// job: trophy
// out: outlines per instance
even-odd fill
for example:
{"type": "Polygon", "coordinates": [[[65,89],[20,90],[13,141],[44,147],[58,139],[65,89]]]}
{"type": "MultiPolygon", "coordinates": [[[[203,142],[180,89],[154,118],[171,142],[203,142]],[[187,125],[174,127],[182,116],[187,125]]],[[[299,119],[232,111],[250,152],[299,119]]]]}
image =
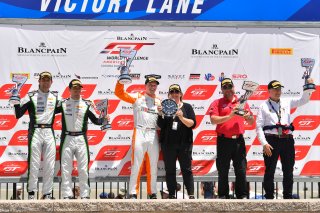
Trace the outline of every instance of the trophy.
{"type": "Polygon", "coordinates": [[[161,102],[162,110],[163,114],[164,112],[164,116],[170,117],[174,117],[176,113],[178,110],[178,106],[174,100],[170,99],[166,99],[161,102]]]}
{"type": "Polygon", "coordinates": [[[121,69],[120,70],[119,82],[122,84],[128,84],[132,82],[131,76],[129,74],[129,68],[137,52],[138,51],[130,48],[120,48],[120,57],[123,58],[121,57],[125,58],[124,65],[122,65],[117,69],[121,69]]]}
{"type": "Polygon", "coordinates": [[[244,109],[246,102],[253,93],[259,86],[260,85],[256,83],[251,81],[244,81],[242,88],[242,89],[246,90],[245,94],[242,95],[239,99],[238,111],[235,112],[235,114],[242,116],[244,116],[246,114],[246,110],[244,110],[244,109]]]}
{"type": "Polygon", "coordinates": [[[28,78],[26,75],[20,74],[12,74],[12,81],[16,83],[16,86],[10,90],[12,94],[9,100],[9,103],[12,105],[20,104],[20,100],[19,93],[23,85],[24,85],[28,78]]]}
{"type": "Polygon", "coordinates": [[[315,84],[311,83],[307,83],[307,79],[309,79],[313,68],[315,63],[315,59],[309,58],[301,58],[301,66],[306,68],[302,77],[302,79],[305,79],[305,85],[303,86],[303,90],[315,90],[315,84]]]}
{"type": "MultiPolygon", "coordinates": [[[[98,110],[100,111],[100,115],[99,118],[105,118],[106,114],[107,116],[108,104],[108,99],[104,99],[95,104],[97,109],[98,110]]],[[[101,125],[101,130],[104,131],[108,131],[106,130],[111,129],[111,125],[108,120],[109,119],[105,119],[103,122],[102,127],[101,125]]]]}

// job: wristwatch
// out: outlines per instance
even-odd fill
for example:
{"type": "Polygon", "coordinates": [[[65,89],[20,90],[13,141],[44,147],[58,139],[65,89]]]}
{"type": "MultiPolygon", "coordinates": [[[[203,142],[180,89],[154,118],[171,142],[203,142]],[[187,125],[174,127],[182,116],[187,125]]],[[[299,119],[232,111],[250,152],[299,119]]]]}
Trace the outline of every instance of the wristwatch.
{"type": "Polygon", "coordinates": [[[164,112],[164,116],[166,116],[171,117],[175,115],[178,110],[178,106],[174,100],[170,99],[166,99],[161,102],[162,110],[163,114],[164,112]]]}

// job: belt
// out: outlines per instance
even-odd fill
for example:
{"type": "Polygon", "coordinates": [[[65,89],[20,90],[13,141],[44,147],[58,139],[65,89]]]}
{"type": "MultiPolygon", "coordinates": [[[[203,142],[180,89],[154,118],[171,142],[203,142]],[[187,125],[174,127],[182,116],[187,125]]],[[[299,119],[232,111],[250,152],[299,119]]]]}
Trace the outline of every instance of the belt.
{"type": "Polygon", "coordinates": [[[72,132],[66,131],[64,132],[66,135],[75,136],[83,135],[86,133],[84,132],[72,132]]]}
{"type": "Polygon", "coordinates": [[[156,128],[145,127],[141,126],[137,126],[137,129],[148,130],[156,130],[156,128]]]}
{"type": "Polygon", "coordinates": [[[33,127],[36,128],[52,128],[52,124],[34,124],[33,127]]]}
{"type": "Polygon", "coordinates": [[[293,135],[291,134],[284,134],[280,135],[274,134],[265,133],[266,138],[267,137],[282,138],[293,138],[293,135]]]}
{"type": "Polygon", "coordinates": [[[220,137],[231,139],[237,139],[241,137],[243,137],[243,135],[242,134],[228,135],[222,134],[218,134],[219,138],[220,137]]]}

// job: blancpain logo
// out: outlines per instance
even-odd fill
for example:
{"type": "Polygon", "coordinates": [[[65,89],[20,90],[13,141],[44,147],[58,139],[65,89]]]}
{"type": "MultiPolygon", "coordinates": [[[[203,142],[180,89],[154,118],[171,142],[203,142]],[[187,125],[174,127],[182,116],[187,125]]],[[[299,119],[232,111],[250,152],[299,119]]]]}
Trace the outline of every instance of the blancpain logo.
{"type": "Polygon", "coordinates": [[[110,167],[107,165],[103,166],[105,167],[97,167],[96,166],[95,171],[116,171],[119,169],[116,167],[110,167]]]}
{"type": "Polygon", "coordinates": [[[23,151],[19,150],[16,152],[8,152],[8,155],[11,156],[26,156],[29,155],[25,152],[21,152],[23,151]]]}
{"type": "Polygon", "coordinates": [[[148,40],[148,38],[144,36],[140,36],[140,37],[133,35],[135,34],[130,34],[130,36],[125,37],[127,36],[122,37],[124,36],[117,36],[116,39],[122,41],[144,41],[148,40]]]}
{"type": "Polygon", "coordinates": [[[205,57],[226,58],[233,58],[238,57],[239,51],[238,49],[220,49],[217,44],[213,44],[211,48],[209,49],[191,49],[192,58],[193,57],[205,57]]]}
{"type": "Polygon", "coordinates": [[[13,110],[13,106],[9,105],[2,105],[1,107],[0,105],[0,110],[13,110]]]}
{"type": "Polygon", "coordinates": [[[297,91],[291,91],[290,89],[286,91],[284,91],[281,93],[285,96],[300,96],[301,92],[297,91]]]}
{"type": "Polygon", "coordinates": [[[309,137],[299,135],[295,137],[294,136],[294,140],[299,141],[309,141],[312,139],[309,137]]]}
{"type": "Polygon", "coordinates": [[[131,106],[122,106],[122,110],[133,110],[133,107],[131,106]]]}
{"type": "Polygon", "coordinates": [[[63,47],[55,48],[48,48],[44,42],[41,42],[38,47],[31,48],[18,46],[17,51],[18,56],[66,56],[67,52],[67,48],[63,47]]]}
{"type": "Polygon", "coordinates": [[[123,136],[120,135],[116,136],[109,136],[108,139],[111,140],[121,141],[126,140],[131,140],[131,137],[129,136],[123,136]]]}
{"type": "Polygon", "coordinates": [[[114,91],[110,89],[103,91],[99,90],[98,93],[98,95],[114,95],[114,91]]]}
{"type": "MultiPolygon", "coordinates": [[[[58,74],[52,74],[52,78],[55,79],[68,79],[72,78],[72,74],[71,76],[70,74],[64,75],[59,72],[58,74]]],[[[34,77],[35,79],[39,79],[39,77],[40,73],[34,73],[34,77]]]]}
{"type": "Polygon", "coordinates": [[[211,151],[201,150],[203,151],[193,151],[193,156],[214,156],[215,154],[215,152],[211,151]]]}
{"type": "Polygon", "coordinates": [[[203,111],[205,109],[204,106],[197,106],[194,104],[192,104],[192,108],[196,111],[203,111]]]}

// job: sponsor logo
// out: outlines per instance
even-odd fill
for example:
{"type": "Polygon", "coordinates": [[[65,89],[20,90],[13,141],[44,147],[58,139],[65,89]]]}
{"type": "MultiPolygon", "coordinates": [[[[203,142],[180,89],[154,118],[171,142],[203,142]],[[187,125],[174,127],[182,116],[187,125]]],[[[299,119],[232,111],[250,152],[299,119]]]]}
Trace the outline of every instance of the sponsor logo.
{"type": "Polygon", "coordinates": [[[249,77],[245,74],[232,74],[232,79],[235,80],[245,80],[249,77]]]}
{"type": "Polygon", "coordinates": [[[267,85],[260,85],[257,89],[257,90],[253,92],[254,93],[250,96],[249,100],[264,100],[268,99],[269,95],[268,92],[267,85]]]}
{"type": "Polygon", "coordinates": [[[125,41],[147,41],[148,39],[148,37],[144,36],[136,36],[132,33],[131,32],[130,36],[116,36],[116,40],[125,41]]]}
{"type": "Polygon", "coordinates": [[[102,166],[101,167],[99,163],[95,168],[94,166],[94,170],[95,172],[104,171],[118,171],[118,167],[116,166],[110,166],[106,164],[102,166]]]}
{"type": "Polygon", "coordinates": [[[263,155],[263,151],[253,151],[252,154],[254,157],[262,157],[263,155]]]}
{"type": "Polygon", "coordinates": [[[199,80],[201,75],[202,74],[193,74],[191,73],[189,77],[189,80],[199,80]]]}
{"type": "Polygon", "coordinates": [[[130,146],[128,145],[122,145],[124,146],[119,145],[117,146],[105,146],[101,148],[95,160],[98,161],[111,161],[122,160],[127,154],[130,148],[130,146]]]}
{"type": "Polygon", "coordinates": [[[144,93],[145,91],[145,85],[143,84],[138,84],[136,85],[130,85],[127,89],[126,91],[129,93],[144,93]]]}
{"type": "Polygon", "coordinates": [[[28,131],[26,130],[20,130],[16,132],[15,132],[10,141],[9,140],[9,145],[12,146],[27,146],[28,144],[28,131]]]}
{"type": "Polygon", "coordinates": [[[87,137],[89,145],[96,145],[100,143],[103,139],[106,133],[107,132],[105,132],[98,130],[88,130],[87,133],[87,137]]]}
{"type": "MultiPolygon", "coordinates": [[[[68,79],[72,78],[72,75],[68,74],[67,75],[61,74],[59,71],[58,74],[52,74],[52,78],[55,79],[68,79]]],[[[39,79],[40,73],[34,73],[34,77],[35,79],[39,79]]]]}
{"type": "Polygon", "coordinates": [[[132,130],[134,128],[134,124],[133,115],[120,115],[116,117],[113,120],[111,125],[113,130],[132,130]]]}
{"type": "Polygon", "coordinates": [[[210,48],[206,49],[194,49],[196,48],[191,49],[191,57],[196,58],[237,58],[239,54],[239,50],[237,49],[223,49],[219,48],[217,44],[213,44],[210,48]]]}
{"type": "Polygon", "coordinates": [[[320,174],[320,161],[310,161],[306,163],[303,168],[300,174],[300,176],[308,176],[315,175],[319,176],[320,174]]]}
{"type": "Polygon", "coordinates": [[[293,48],[270,48],[270,55],[293,55],[293,48]]]}
{"type": "Polygon", "coordinates": [[[195,151],[195,149],[192,153],[192,154],[195,158],[197,156],[206,157],[212,157],[216,155],[217,154],[213,151],[208,151],[204,149],[200,150],[202,151],[195,151]]]}
{"type": "Polygon", "coordinates": [[[205,111],[205,107],[203,106],[196,106],[195,104],[191,104],[192,107],[194,111],[199,112],[204,112],[205,111]]]}
{"type": "Polygon", "coordinates": [[[215,161],[213,160],[193,160],[192,163],[191,170],[192,168],[193,175],[203,175],[208,174],[213,165],[215,161]]]}
{"type": "Polygon", "coordinates": [[[13,128],[16,124],[18,120],[16,119],[14,115],[0,115],[0,130],[9,130],[13,128]]]}
{"type": "Polygon", "coordinates": [[[260,106],[258,106],[253,103],[249,105],[251,112],[256,115],[258,113],[259,107],[260,106]]]}
{"type": "Polygon", "coordinates": [[[102,90],[104,91],[100,90],[97,91],[98,95],[114,95],[115,93],[113,90],[109,89],[107,90],[102,90]]]}
{"type": "MultiPolygon", "coordinates": [[[[83,88],[81,90],[81,97],[84,99],[88,99],[93,93],[97,85],[95,84],[82,84],[83,88]]],[[[70,91],[68,86],[64,91],[62,95],[62,98],[66,98],[70,97],[70,91]]]]}
{"type": "Polygon", "coordinates": [[[300,96],[301,94],[301,92],[299,91],[292,91],[289,89],[285,91],[282,90],[282,95],[285,96],[300,96]]]}
{"type": "Polygon", "coordinates": [[[314,130],[319,126],[320,120],[320,116],[302,115],[304,116],[299,116],[294,119],[293,124],[295,128],[295,130],[314,130]]]}
{"type": "Polygon", "coordinates": [[[306,142],[311,141],[311,137],[307,136],[303,136],[299,134],[299,135],[294,137],[295,142],[306,142]]]}
{"type": "Polygon", "coordinates": [[[116,142],[123,141],[131,141],[131,136],[123,136],[120,134],[116,136],[109,136],[108,139],[110,141],[118,141],[116,142]]]}
{"type": "Polygon", "coordinates": [[[0,110],[3,111],[10,110],[11,111],[15,108],[13,106],[6,104],[8,105],[0,105],[0,110]]]}
{"type": "Polygon", "coordinates": [[[196,137],[194,143],[194,145],[216,145],[217,138],[217,134],[216,131],[212,130],[206,130],[199,132],[196,137]]]}
{"type": "Polygon", "coordinates": [[[18,150],[15,152],[8,151],[7,154],[8,156],[12,157],[16,156],[25,157],[29,154],[26,152],[22,152],[22,150],[18,149],[20,150],[18,150]]]}
{"type": "Polygon", "coordinates": [[[168,91],[162,91],[160,90],[158,91],[159,95],[167,95],[168,93],[168,91]]]}
{"type": "Polygon", "coordinates": [[[185,75],[168,75],[168,79],[180,80],[185,79],[185,75]]]}
{"type": "Polygon", "coordinates": [[[207,73],[206,75],[205,73],[204,79],[207,81],[213,81],[215,79],[214,75],[210,74],[212,73],[207,73]]]}
{"type": "MultiPolygon", "coordinates": [[[[16,84],[3,84],[5,85],[1,86],[0,91],[0,99],[8,99],[10,98],[12,94],[11,90],[16,87],[16,84]]],[[[26,96],[30,89],[32,85],[33,84],[24,84],[21,89],[19,93],[20,98],[22,98],[26,96]]]]}
{"type": "Polygon", "coordinates": [[[296,144],[295,149],[295,160],[301,160],[305,158],[309,151],[311,146],[297,146],[296,144]]]}
{"type": "Polygon", "coordinates": [[[118,74],[102,74],[101,76],[105,78],[119,78],[120,75],[118,74]]]}
{"type": "Polygon", "coordinates": [[[247,168],[247,175],[260,175],[260,176],[264,175],[265,168],[264,163],[264,161],[262,160],[251,160],[253,161],[248,161],[247,168]]]}
{"type": "Polygon", "coordinates": [[[3,176],[21,176],[27,171],[27,167],[28,165],[26,161],[7,161],[0,164],[0,175],[3,176]]]}
{"type": "Polygon", "coordinates": [[[132,79],[133,80],[139,80],[141,75],[140,73],[130,73],[129,75],[132,79]]]}
{"type": "Polygon", "coordinates": [[[210,98],[213,94],[216,89],[217,86],[215,85],[191,85],[186,91],[184,95],[183,99],[188,100],[206,100],[210,98]]]}
{"type": "Polygon", "coordinates": [[[19,46],[17,49],[17,55],[20,56],[58,56],[62,57],[67,56],[67,48],[65,47],[51,48],[47,47],[46,43],[41,41],[38,47],[27,47],[19,46]]]}
{"type": "Polygon", "coordinates": [[[220,83],[221,82],[223,82],[221,81],[225,78],[224,73],[225,72],[221,72],[221,73],[218,79],[220,83]]]}
{"type": "Polygon", "coordinates": [[[82,76],[75,74],[74,74],[77,79],[88,79],[86,80],[94,79],[98,79],[98,77],[96,76],[82,76]]]}

